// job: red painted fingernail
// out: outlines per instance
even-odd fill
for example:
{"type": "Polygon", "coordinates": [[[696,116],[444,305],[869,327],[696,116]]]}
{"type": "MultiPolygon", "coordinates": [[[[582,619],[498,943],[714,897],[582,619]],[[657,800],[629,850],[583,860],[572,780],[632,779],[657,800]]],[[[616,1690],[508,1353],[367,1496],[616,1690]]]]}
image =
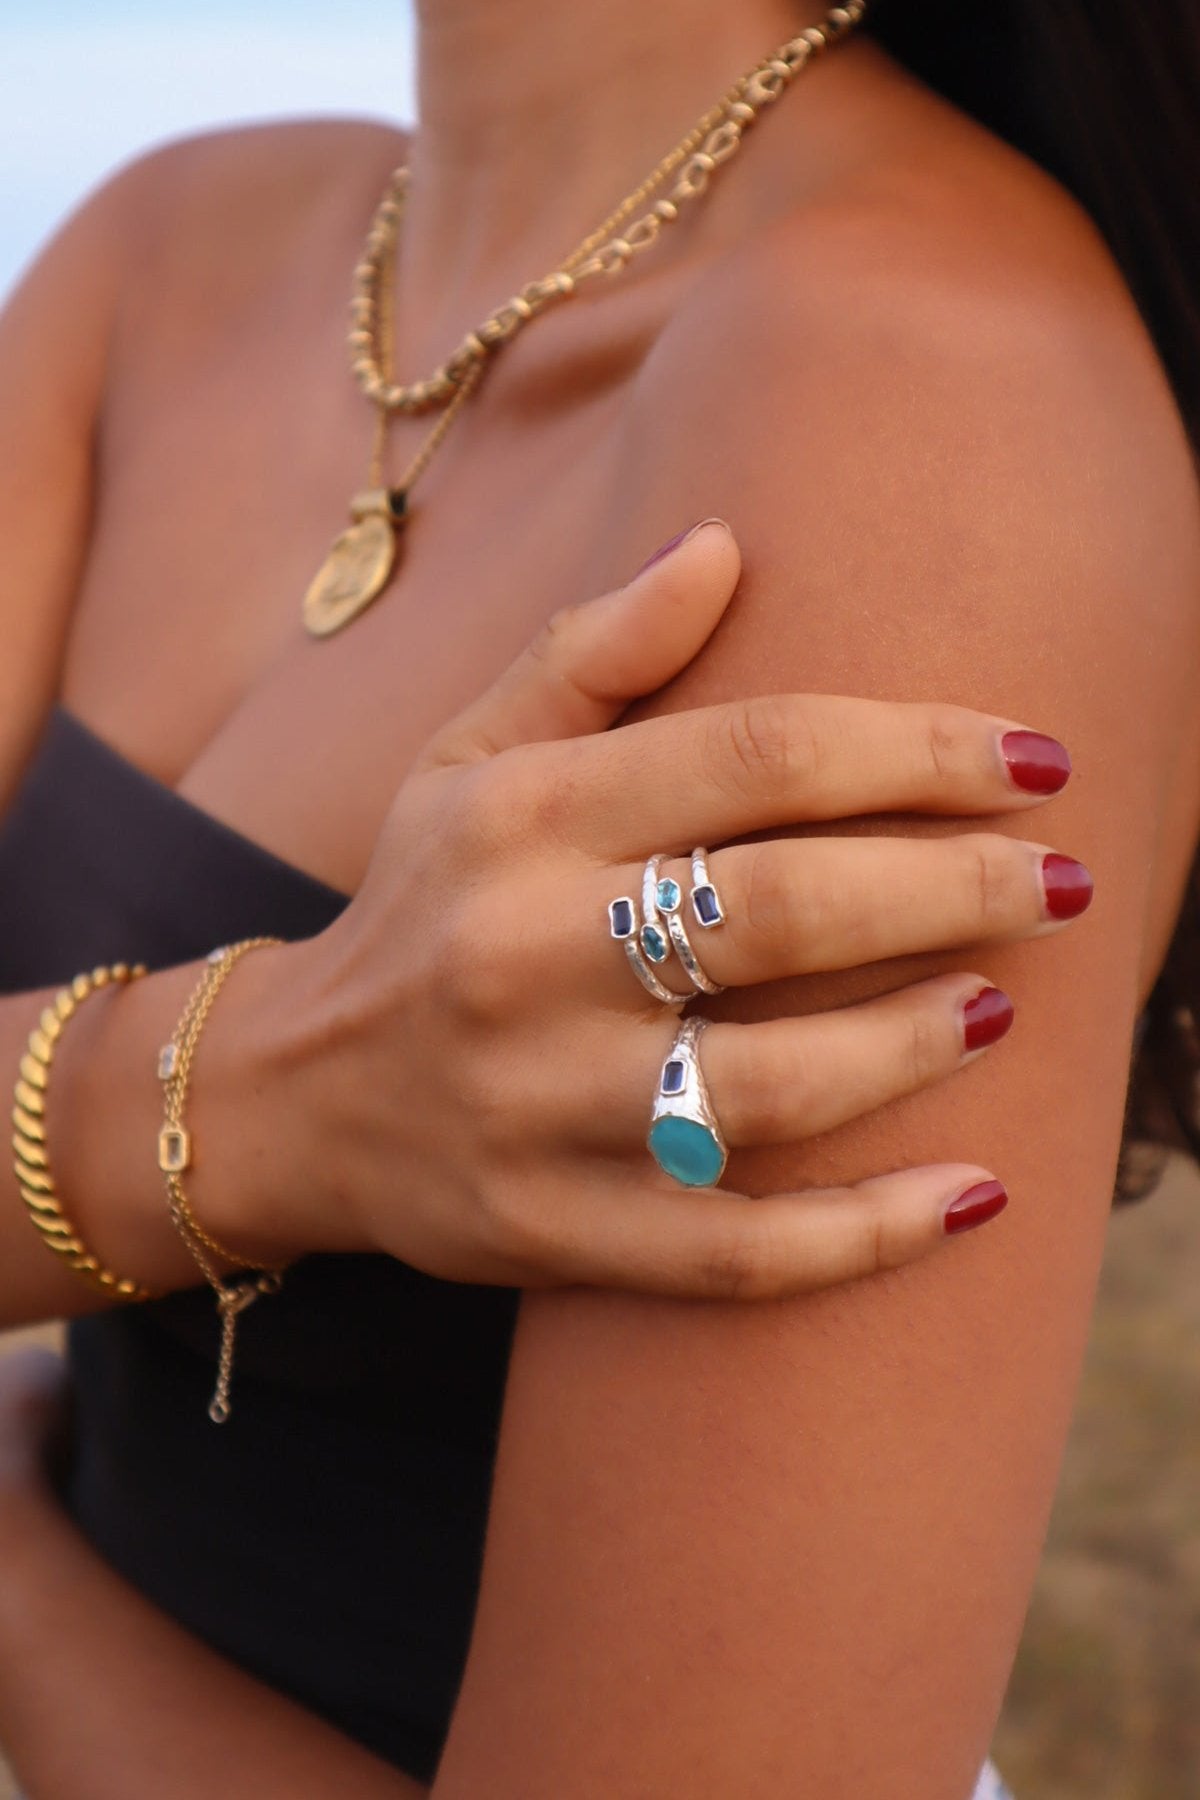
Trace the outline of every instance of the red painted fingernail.
{"type": "Polygon", "coordinates": [[[963,1007],[964,1034],[964,1051],[968,1053],[980,1050],[995,1043],[1005,1036],[1011,1027],[1014,1017],[1013,1003],[1003,991],[993,987],[986,987],[963,1007]]]}
{"type": "Polygon", "coordinates": [[[944,1215],[944,1229],[948,1235],[972,1229],[989,1221],[1003,1211],[1009,1201],[1007,1191],[1000,1181],[990,1180],[971,1186],[949,1204],[944,1215]]]}
{"type": "Polygon", "coordinates": [[[1014,785],[1023,791],[1040,795],[1054,795],[1064,788],[1072,773],[1071,759],[1065,747],[1049,735],[1026,730],[1012,730],[1001,738],[1002,752],[1014,785]]]}
{"type": "Polygon", "coordinates": [[[1046,912],[1049,918],[1060,921],[1073,919],[1088,909],[1094,894],[1094,881],[1086,867],[1074,859],[1051,852],[1042,859],[1042,876],[1046,912]]]}

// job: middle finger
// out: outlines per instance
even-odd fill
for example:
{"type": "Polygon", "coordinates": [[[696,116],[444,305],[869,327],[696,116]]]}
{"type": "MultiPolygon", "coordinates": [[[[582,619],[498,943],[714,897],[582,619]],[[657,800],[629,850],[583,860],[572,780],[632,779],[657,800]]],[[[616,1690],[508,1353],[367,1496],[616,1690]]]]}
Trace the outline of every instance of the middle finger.
{"type": "MultiPolygon", "coordinates": [[[[1040,845],[994,833],[974,833],[938,840],[897,838],[776,839],[718,850],[709,857],[709,870],[721,900],[726,922],[714,929],[701,928],[690,905],[691,872],[687,861],[669,860],[661,871],[677,880],[684,894],[681,917],[699,966],[720,986],[743,986],[800,975],[852,968],[907,955],[1026,938],[1058,930],[1086,909],[1092,898],[1092,879],[1082,864],[1040,845]]],[[[620,894],[640,900],[643,869],[627,865],[588,879],[596,893],[592,909],[567,909],[578,954],[578,920],[590,916],[602,954],[586,958],[598,975],[597,999],[644,998],[619,946],[606,937],[608,901],[620,894]]],[[[675,954],[655,972],[682,996],[694,992],[675,954]]]]}

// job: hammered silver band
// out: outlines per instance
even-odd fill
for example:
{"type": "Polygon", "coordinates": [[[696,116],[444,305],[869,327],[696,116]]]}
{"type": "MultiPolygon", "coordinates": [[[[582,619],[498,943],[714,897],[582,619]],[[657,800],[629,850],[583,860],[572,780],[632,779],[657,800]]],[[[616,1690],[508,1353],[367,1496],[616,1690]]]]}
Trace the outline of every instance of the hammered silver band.
{"type": "Polygon", "coordinates": [[[629,963],[640,984],[652,997],[664,1005],[681,1006],[689,996],[677,993],[660,980],[647,957],[642,944],[644,929],[639,913],[638,901],[629,896],[621,896],[609,903],[610,935],[622,945],[629,963]]]}
{"type": "MultiPolygon", "coordinates": [[[[725,990],[709,976],[697,955],[682,916],[684,890],[678,881],[660,874],[667,855],[653,855],[644,864],[640,901],[625,894],[608,903],[610,935],[622,945],[629,963],[642,987],[662,1005],[682,1007],[696,992],[715,996],[725,990]],[[669,986],[658,973],[668,962],[673,950],[692,992],[681,994],[669,986]]],[[[706,850],[698,846],[691,856],[691,906],[698,925],[706,931],[724,923],[725,914],[708,872],[706,850]]]]}
{"type": "MultiPolygon", "coordinates": [[[[725,989],[707,974],[695,952],[682,918],[683,891],[679,883],[670,878],[660,878],[660,868],[666,857],[658,856],[648,860],[643,879],[643,908],[648,917],[655,916],[664,924],[680,964],[694,990],[711,996],[721,993],[725,989]],[[653,915],[647,910],[652,907],[653,915]]],[[[695,855],[693,861],[693,876],[695,880],[695,855]]],[[[707,870],[705,864],[704,875],[707,884],[707,870]]]]}

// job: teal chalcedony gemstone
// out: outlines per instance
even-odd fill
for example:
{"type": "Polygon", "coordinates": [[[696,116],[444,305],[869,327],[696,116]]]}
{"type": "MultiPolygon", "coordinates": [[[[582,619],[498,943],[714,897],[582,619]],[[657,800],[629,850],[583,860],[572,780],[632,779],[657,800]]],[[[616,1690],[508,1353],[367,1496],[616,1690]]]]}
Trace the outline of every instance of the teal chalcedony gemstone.
{"type": "Polygon", "coordinates": [[[647,925],[642,928],[641,941],[644,952],[655,963],[665,962],[669,954],[669,946],[665,937],[656,927],[647,925]]]}
{"type": "Polygon", "coordinates": [[[724,1156],[720,1145],[714,1134],[704,1125],[689,1119],[668,1116],[654,1122],[649,1133],[649,1146],[656,1161],[665,1173],[686,1186],[708,1186],[719,1180],[724,1164],[724,1156]]]}
{"type": "Polygon", "coordinates": [[[682,896],[679,884],[669,877],[658,882],[656,889],[656,901],[659,908],[664,911],[669,912],[679,907],[682,896]]]}

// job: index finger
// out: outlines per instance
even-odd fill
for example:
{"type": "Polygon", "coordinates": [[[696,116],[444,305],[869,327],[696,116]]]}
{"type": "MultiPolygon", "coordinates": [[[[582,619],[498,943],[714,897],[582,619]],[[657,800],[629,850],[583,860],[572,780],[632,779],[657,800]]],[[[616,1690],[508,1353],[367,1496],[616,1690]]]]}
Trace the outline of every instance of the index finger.
{"type": "Polygon", "coordinates": [[[986,815],[1029,809],[1062,790],[1071,774],[1070,755],[1056,739],[1018,724],[962,707],[817,695],[767,695],[621,726],[599,736],[523,749],[524,772],[562,839],[607,861],[630,860],[674,846],[715,843],[772,827],[894,812],[954,816],[986,815]]]}

